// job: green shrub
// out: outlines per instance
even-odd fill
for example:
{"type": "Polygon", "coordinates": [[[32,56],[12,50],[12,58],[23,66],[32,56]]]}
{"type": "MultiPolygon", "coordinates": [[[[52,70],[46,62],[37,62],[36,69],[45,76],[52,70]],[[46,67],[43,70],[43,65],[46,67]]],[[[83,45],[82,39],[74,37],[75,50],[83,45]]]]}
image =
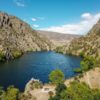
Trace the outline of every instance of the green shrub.
{"type": "Polygon", "coordinates": [[[80,75],[79,73],[79,78],[82,78],[83,77],[83,73],[81,73],[80,75]]]}
{"type": "Polygon", "coordinates": [[[80,52],[79,56],[80,55],[82,57],[84,57],[84,52],[80,52]]]}
{"type": "Polygon", "coordinates": [[[81,67],[82,71],[86,71],[95,67],[96,65],[96,59],[90,56],[88,56],[84,57],[84,58],[81,62],[81,67]]]}
{"type": "Polygon", "coordinates": [[[56,90],[56,95],[49,100],[100,100],[100,90],[95,90],[95,91],[89,88],[89,86],[84,83],[81,83],[77,81],[72,81],[74,82],[71,82],[69,87],[65,88],[62,87],[64,86],[58,86],[56,90]]]}
{"type": "Polygon", "coordinates": [[[57,85],[56,90],[56,94],[53,98],[53,100],[62,100],[61,93],[67,89],[65,85],[65,84],[62,83],[62,84],[57,85]]]}
{"type": "Polygon", "coordinates": [[[94,100],[100,100],[100,90],[93,90],[93,94],[94,100]]]}
{"type": "Polygon", "coordinates": [[[82,69],[80,68],[75,68],[74,71],[76,73],[82,73],[82,69]]]}
{"type": "Polygon", "coordinates": [[[20,51],[13,51],[12,54],[13,57],[16,58],[20,57],[22,54],[22,52],[20,51]]]}
{"type": "Polygon", "coordinates": [[[19,89],[18,89],[13,86],[9,86],[5,92],[2,87],[0,90],[0,100],[19,100],[19,89]]]}
{"type": "Polygon", "coordinates": [[[81,67],[82,71],[86,71],[90,69],[89,68],[88,61],[84,62],[86,61],[81,61],[81,67]]]}
{"type": "Polygon", "coordinates": [[[84,83],[82,83],[77,80],[76,80],[72,82],[71,82],[69,86],[70,87],[66,87],[63,83],[61,85],[61,83],[57,85],[56,90],[55,96],[53,97],[54,96],[50,96],[49,100],[100,100],[100,90],[92,90],[89,86],[84,83]]]}
{"type": "Polygon", "coordinates": [[[62,71],[58,69],[53,71],[49,74],[49,79],[52,83],[57,85],[64,82],[64,75],[62,71]]]}
{"type": "Polygon", "coordinates": [[[5,60],[5,56],[3,52],[0,51],[0,61],[4,61],[5,60]]]}

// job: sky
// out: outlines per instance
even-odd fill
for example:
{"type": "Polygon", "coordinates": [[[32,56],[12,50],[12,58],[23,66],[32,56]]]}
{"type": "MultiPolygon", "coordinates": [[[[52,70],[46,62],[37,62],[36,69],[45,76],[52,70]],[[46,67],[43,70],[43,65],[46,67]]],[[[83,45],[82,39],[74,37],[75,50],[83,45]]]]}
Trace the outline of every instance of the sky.
{"type": "Polygon", "coordinates": [[[86,34],[93,26],[99,19],[100,17],[100,0],[0,0],[0,11],[8,13],[8,14],[16,16],[23,20],[29,24],[30,24],[33,29],[42,30],[58,32],[66,34],[86,34]]]}

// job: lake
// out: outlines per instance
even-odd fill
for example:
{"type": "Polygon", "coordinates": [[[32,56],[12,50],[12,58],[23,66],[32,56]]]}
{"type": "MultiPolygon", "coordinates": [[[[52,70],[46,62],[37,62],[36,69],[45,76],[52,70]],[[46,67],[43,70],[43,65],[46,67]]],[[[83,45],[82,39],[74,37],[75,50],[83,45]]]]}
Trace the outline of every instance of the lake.
{"type": "Polygon", "coordinates": [[[76,68],[80,67],[80,63],[81,59],[80,57],[65,55],[53,52],[30,52],[23,55],[23,56],[19,58],[8,62],[0,63],[0,85],[4,87],[5,88],[9,86],[10,85],[14,85],[14,86],[19,88],[20,90],[24,90],[25,85],[31,78],[35,78],[38,79],[44,83],[49,82],[48,77],[49,73],[53,70],[57,69],[61,69],[64,73],[66,78],[69,78],[76,75],[77,74],[73,72],[73,69],[76,68]]]}

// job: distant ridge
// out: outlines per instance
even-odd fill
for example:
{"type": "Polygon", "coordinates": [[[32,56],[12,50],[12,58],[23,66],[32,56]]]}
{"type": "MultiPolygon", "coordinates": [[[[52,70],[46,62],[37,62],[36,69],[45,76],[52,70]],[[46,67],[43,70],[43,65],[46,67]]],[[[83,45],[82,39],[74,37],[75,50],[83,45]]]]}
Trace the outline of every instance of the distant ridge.
{"type": "Polygon", "coordinates": [[[63,45],[67,42],[69,42],[74,39],[77,38],[79,38],[81,35],[67,34],[60,33],[56,32],[46,31],[37,30],[37,32],[38,32],[43,35],[44,35],[56,45],[63,45]]]}

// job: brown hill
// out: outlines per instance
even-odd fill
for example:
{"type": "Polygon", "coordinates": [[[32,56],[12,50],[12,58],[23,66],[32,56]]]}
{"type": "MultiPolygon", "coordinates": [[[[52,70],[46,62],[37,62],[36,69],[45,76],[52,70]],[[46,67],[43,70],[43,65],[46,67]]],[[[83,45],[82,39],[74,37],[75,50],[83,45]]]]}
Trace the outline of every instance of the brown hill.
{"type": "Polygon", "coordinates": [[[19,52],[34,51],[47,50],[51,49],[51,47],[52,43],[44,36],[41,35],[31,28],[30,25],[29,25],[23,21],[18,18],[14,16],[9,15],[6,13],[4,13],[0,12],[0,52],[1,56],[3,52],[3,54],[12,55],[12,53],[17,52],[15,53],[19,52]]]}
{"type": "Polygon", "coordinates": [[[70,53],[68,54],[79,55],[81,54],[93,56],[97,58],[100,58],[100,19],[93,27],[86,36],[83,36],[78,39],[74,39],[69,45],[67,43],[65,46],[61,47],[59,47],[57,51],[60,52],[67,54],[70,53]]]}
{"type": "Polygon", "coordinates": [[[50,40],[57,46],[61,45],[61,46],[65,44],[67,42],[68,43],[74,39],[77,38],[81,37],[79,36],[81,35],[68,34],[59,33],[55,32],[47,31],[42,31],[38,30],[39,33],[46,36],[49,40],[50,40]]]}

